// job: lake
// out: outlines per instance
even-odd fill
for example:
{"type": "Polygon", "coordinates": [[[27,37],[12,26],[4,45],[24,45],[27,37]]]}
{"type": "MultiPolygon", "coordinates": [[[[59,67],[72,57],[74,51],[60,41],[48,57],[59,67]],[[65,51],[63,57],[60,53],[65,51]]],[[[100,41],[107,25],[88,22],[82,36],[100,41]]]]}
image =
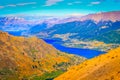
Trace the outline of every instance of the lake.
{"type": "Polygon", "coordinates": [[[19,36],[21,36],[22,31],[7,31],[10,35],[19,36]]]}
{"type": "Polygon", "coordinates": [[[78,48],[74,48],[63,46],[62,47],[61,42],[55,41],[57,40],[44,39],[45,43],[46,41],[47,43],[52,45],[57,49],[63,52],[70,53],[68,54],[73,54],[77,55],[82,56],[89,59],[104,53],[106,52],[96,51],[98,50],[84,49],[78,48]]]}
{"type": "MultiPolygon", "coordinates": [[[[80,56],[82,56],[88,59],[92,58],[101,54],[106,53],[104,52],[103,52],[95,50],[87,49],[75,48],[67,47],[60,44],[64,43],[60,40],[44,39],[43,40],[49,44],[53,45],[55,48],[63,52],[69,53],[70,54],[74,54],[80,56]]],[[[8,33],[15,36],[21,36],[21,31],[17,32],[19,31],[16,32],[10,31],[8,33]]]]}

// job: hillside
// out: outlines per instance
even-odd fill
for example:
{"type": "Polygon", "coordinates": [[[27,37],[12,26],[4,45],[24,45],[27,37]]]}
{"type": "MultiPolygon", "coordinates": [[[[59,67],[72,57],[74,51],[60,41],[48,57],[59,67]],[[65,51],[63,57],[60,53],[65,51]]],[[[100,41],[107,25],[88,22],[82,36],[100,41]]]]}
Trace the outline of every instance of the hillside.
{"type": "MultiPolygon", "coordinates": [[[[16,80],[21,79],[23,80],[28,79],[32,79],[38,76],[44,75],[46,73],[50,73],[56,71],[66,71],[71,65],[75,65],[85,60],[85,58],[79,57],[73,56],[75,55],[71,55],[64,53],[63,53],[57,50],[50,45],[45,43],[44,41],[35,37],[28,38],[20,37],[16,37],[12,36],[7,33],[3,32],[0,31],[0,80],[16,80]]],[[[53,76],[52,78],[54,78],[53,76]]]]}
{"type": "MultiPolygon", "coordinates": [[[[86,20],[84,21],[76,21],[62,24],[58,24],[54,26],[51,28],[44,30],[43,31],[38,33],[39,34],[33,34],[35,35],[39,36],[37,37],[46,36],[45,39],[46,37],[51,38],[60,38],[55,36],[57,35],[55,34],[60,35],[67,35],[68,33],[71,34],[66,37],[68,37],[67,40],[70,38],[70,39],[74,39],[87,40],[91,40],[95,39],[93,40],[104,41],[102,42],[106,41],[106,43],[119,43],[119,41],[113,38],[115,40],[111,41],[111,37],[110,36],[115,34],[113,33],[114,34],[110,34],[106,36],[103,34],[105,34],[112,31],[116,31],[120,29],[120,21],[114,21],[116,22],[108,21],[101,21],[97,23],[95,21],[91,20],[86,20]],[[108,39],[105,38],[108,36],[108,39]],[[99,39],[97,38],[102,37],[99,39]],[[47,36],[46,35],[47,33],[47,36]]],[[[116,32],[117,35],[120,35],[120,34],[116,32]]]]}
{"type": "Polygon", "coordinates": [[[100,20],[104,21],[108,21],[109,20],[114,21],[118,20],[119,22],[120,18],[120,11],[114,11],[110,12],[103,12],[95,14],[91,14],[81,17],[80,21],[81,20],[86,20],[91,19],[95,21],[100,21],[100,20]]]}
{"type": "Polygon", "coordinates": [[[92,59],[88,60],[77,66],[73,67],[68,71],[62,75],[58,77],[55,79],[53,80],[120,80],[120,46],[119,48],[112,50],[107,53],[92,59]]]}

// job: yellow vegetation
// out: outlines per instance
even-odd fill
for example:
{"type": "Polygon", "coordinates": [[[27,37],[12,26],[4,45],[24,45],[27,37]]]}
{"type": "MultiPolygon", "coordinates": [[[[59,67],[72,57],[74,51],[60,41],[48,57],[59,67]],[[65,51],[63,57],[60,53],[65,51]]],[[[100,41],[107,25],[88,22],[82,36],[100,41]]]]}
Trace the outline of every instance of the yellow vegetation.
{"type": "MultiPolygon", "coordinates": [[[[3,79],[13,80],[24,79],[36,76],[39,76],[46,72],[47,72],[55,71],[57,69],[53,66],[55,65],[63,62],[68,63],[73,63],[72,61],[73,55],[69,55],[65,53],[63,53],[57,50],[50,45],[45,43],[45,42],[40,39],[38,39],[35,37],[29,38],[19,37],[15,37],[3,32],[0,32],[0,80],[3,79]]],[[[85,59],[81,59],[82,61],[85,59]]],[[[79,60],[78,62],[80,62],[79,60]]]]}
{"type": "Polygon", "coordinates": [[[55,79],[56,80],[120,80],[120,48],[116,48],[118,49],[111,50],[107,53],[99,56],[95,58],[88,60],[77,66],[72,67],[72,68],[65,73],[55,79]]]}

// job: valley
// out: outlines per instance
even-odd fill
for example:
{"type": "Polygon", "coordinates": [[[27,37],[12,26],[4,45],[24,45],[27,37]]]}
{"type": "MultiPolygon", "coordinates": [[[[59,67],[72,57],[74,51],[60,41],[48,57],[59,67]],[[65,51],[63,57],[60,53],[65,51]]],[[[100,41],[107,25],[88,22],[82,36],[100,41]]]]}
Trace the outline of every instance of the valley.
{"type": "Polygon", "coordinates": [[[92,80],[119,80],[119,69],[120,65],[119,64],[120,58],[119,54],[120,50],[120,15],[120,11],[113,11],[109,12],[105,12],[90,14],[83,16],[69,16],[65,17],[43,16],[12,16],[0,17],[0,80],[92,80]]]}
{"type": "MultiPolygon", "coordinates": [[[[8,27],[1,28],[2,31],[5,31],[12,35],[16,36],[20,36],[29,37],[35,36],[41,39],[57,40],[56,41],[56,45],[60,44],[60,46],[62,46],[72,48],[88,49],[93,50],[104,52],[106,52],[112,49],[116,48],[120,46],[120,42],[119,38],[120,34],[120,22],[118,17],[120,12],[118,11],[116,12],[108,12],[104,13],[94,14],[89,15],[81,17],[70,17],[60,18],[46,17],[38,19],[40,17],[34,19],[33,21],[27,17],[27,18],[22,17],[22,19],[20,18],[17,19],[17,16],[14,20],[14,18],[2,18],[2,23],[4,26],[8,26],[8,27]],[[25,24],[24,28],[21,27],[16,29],[15,31],[16,27],[18,27],[22,25],[16,24],[14,23],[19,21],[20,19],[21,23],[23,20],[26,25],[25,24]],[[107,17],[105,20],[104,16],[107,15],[114,16],[114,18],[110,17],[108,21],[107,17]],[[12,26],[14,25],[15,27],[10,27],[11,22],[10,24],[9,21],[11,21],[11,19],[14,24],[11,25],[12,26]],[[93,18],[93,15],[97,16],[99,18],[97,19],[93,18]],[[8,30],[7,30],[9,26],[10,29],[8,30]],[[104,17],[99,17],[99,16],[103,16],[104,17]],[[35,23],[35,24],[32,23],[36,22],[35,23]],[[88,18],[86,17],[89,16],[88,18]],[[7,25],[6,23],[7,21],[7,25]]],[[[68,49],[67,52],[71,53],[68,49]]],[[[73,54],[77,54],[79,53],[75,53],[73,54]]],[[[60,48],[57,49],[61,50],[60,48]]],[[[53,46],[55,47],[54,44],[53,46]]],[[[83,56],[82,54],[81,56],[83,56]]]]}
{"type": "Polygon", "coordinates": [[[102,51],[95,50],[84,48],[85,49],[81,48],[77,48],[73,47],[74,48],[70,47],[67,47],[60,44],[62,43],[55,41],[57,40],[51,40],[48,39],[44,40],[44,41],[52,45],[57,49],[63,52],[70,53],[68,54],[73,54],[78,56],[82,56],[88,59],[92,58],[101,54],[106,53],[102,51]]]}

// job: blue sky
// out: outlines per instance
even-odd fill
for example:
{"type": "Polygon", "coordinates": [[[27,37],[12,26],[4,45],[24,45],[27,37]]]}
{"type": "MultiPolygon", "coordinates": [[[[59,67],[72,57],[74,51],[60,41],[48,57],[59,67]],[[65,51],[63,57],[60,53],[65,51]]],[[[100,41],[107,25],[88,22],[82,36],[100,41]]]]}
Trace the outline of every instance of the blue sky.
{"type": "Polygon", "coordinates": [[[50,16],[55,15],[81,15],[93,13],[100,12],[117,11],[119,11],[120,9],[120,0],[3,0],[1,1],[0,2],[0,13],[1,17],[3,15],[52,15],[50,16]]]}

